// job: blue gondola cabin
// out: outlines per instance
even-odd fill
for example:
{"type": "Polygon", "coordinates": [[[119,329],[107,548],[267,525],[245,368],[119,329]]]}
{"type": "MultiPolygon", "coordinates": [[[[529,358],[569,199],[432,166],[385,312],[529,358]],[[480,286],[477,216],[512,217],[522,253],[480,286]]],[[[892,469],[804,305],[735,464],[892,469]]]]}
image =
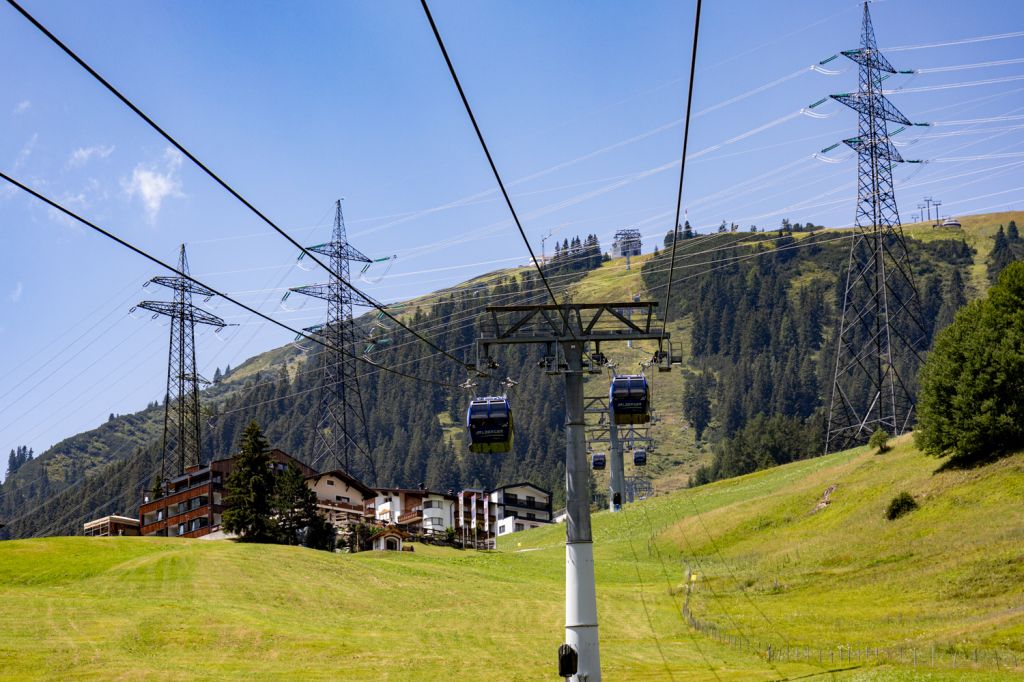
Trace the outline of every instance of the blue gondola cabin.
{"type": "Polygon", "coordinates": [[[648,423],[650,419],[648,382],[644,375],[624,375],[613,378],[609,393],[609,400],[616,425],[623,425],[648,423]]]}
{"type": "Polygon", "coordinates": [[[470,451],[476,453],[504,453],[511,450],[514,435],[512,414],[509,402],[506,397],[480,397],[472,400],[467,412],[467,428],[470,438],[470,451]]]}

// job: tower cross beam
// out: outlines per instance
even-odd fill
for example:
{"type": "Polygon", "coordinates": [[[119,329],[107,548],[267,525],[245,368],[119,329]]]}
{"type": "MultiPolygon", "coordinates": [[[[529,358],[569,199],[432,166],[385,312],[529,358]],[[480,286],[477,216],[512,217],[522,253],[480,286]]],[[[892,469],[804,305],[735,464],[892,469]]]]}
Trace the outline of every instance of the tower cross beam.
{"type": "MultiPolygon", "coordinates": [[[[579,655],[578,678],[599,682],[601,678],[590,509],[590,466],[586,447],[588,411],[592,414],[602,405],[601,398],[585,398],[583,391],[583,374],[592,370],[602,341],[658,340],[657,360],[662,361],[665,354],[661,347],[670,338],[661,328],[653,329],[655,302],[630,302],[626,303],[575,303],[532,305],[487,306],[492,328],[477,337],[477,369],[482,372],[496,364],[489,354],[493,345],[544,344],[549,353],[544,362],[550,374],[562,374],[565,383],[566,445],[565,461],[566,479],[566,641],[579,655]],[[626,310],[641,310],[640,323],[627,319],[626,310]]],[[[610,438],[614,433],[605,425],[610,438]]]]}
{"type": "MultiPolygon", "coordinates": [[[[161,464],[161,485],[185,472],[187,468],[201,464],[201,421],[199,385],[207,382],[197,373],[194,331],[197,324],[211,325],[220,329],[228,325],[222,318],[194,305],[191,298],[194,293],[208,298],[215,293],[183,277],[171,277],[159,276],[148,281],[170,288],[174,293],[174,301],[142,301],[131,310],[139,308],[171,318],[170,332],[161,464]]],[[[182,243],[179,254],[178,271],[187,275],[189,270],[185,247],[182,243]]]]}
{"type": "Polygon", "coordinates": [[[335,203],[335,219],[330,241],[310,247],[309,250],[329,257],[331,270],[336,276],[326,283],[291,288],[286,296],[295,293],[327,301],[327,318],[324,323],[308,329],[324,339],[327,346],[319,353],[322,369],[312,462],[324,462],[327,468],[331,462],[345,469],[368,475],[376,485],[375,466],[369,453],[370,447],[367,437],[367,421],[356,365],[359,354],[356,344],[364,340],[357,335],[353,311],[354,306],[362,305],[346,282],[350,281],[350,262],[369,263],[373,261],[349,243],[340,200],[335,203]],[[365,457],[366,468],[351,469],[363,460],[354,458],[358,451],[365,457]],[[359,444],[364,440],[365,448],[359,444]]]}
{"type": "Polygon", "coordinates": [[[866,442],[873,428],[884,428],[897,436],[912,424],[914,394],[904,377],[912,375],[920,362],[927,336],[894,193],[892,164],[904,161],[889,139],[888,122],[911,125],[910,121],[884,97],[882,88],[883,74],[897,72],[878,50],[867,1],[864,5],[861,48],[842,53],[859,65],[859,91],[831,96],[858,113],[858,136],[843,141],[858,153],[858,194],[854,232],[851,241],[842,305],[835,336],[835,363],[825,451],[837,450],[866,442]]]}

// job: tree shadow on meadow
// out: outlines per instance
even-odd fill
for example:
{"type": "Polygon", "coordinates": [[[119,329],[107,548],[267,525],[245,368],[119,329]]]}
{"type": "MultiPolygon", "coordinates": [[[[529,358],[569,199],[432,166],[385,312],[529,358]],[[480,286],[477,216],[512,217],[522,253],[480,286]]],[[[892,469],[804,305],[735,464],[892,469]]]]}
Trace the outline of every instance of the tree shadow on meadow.
{"type": "Polygon", "coordinates": [[[938,467],[933,473],[938,474],[950,471],[967,471],[984,467],[1005,458],[1015,454],[1020,451],[1013,448],[1008,447],[991,452],[983,456],[977,456],[955,455],[951,456],[938,467]]]}

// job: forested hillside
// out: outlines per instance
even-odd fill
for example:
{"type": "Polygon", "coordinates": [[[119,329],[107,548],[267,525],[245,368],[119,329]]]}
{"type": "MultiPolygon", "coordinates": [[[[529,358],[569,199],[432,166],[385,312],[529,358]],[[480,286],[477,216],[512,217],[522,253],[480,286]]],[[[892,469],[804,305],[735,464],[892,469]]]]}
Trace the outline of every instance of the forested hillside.
{"type": "MultiPolygon", "coordinates": [[[[455,387],[469,379],[465,369],[439,356],[409,334],[391,329],[372,331],[372,314],[360,319],[363,337],[384,333],[390,341],[372,352],[371,361],[422,377],[418,383],[362,362],[359,379],[369,424],[359,440],[370,442],[369,456],[350,463],[350,469],[365,481],[381,485],[426,486],[441,490],[462,486],[489,486],[526,479],[558,492],[564,474],[561,385],[533,369],[541,355],[529,347],[508,348],[498,359],[503,368],[530,368],[515,372],[516,392],[532,397],[517,407],[515,452],[500,456],[467,456],[461,424],[471,394],[455,387]]],[[[151,486],[159,464],[163,408],[155,404],[137,414],[113,417],[100,428],[69,438],[16,469],[0,490],[0,538],[80,533],[83,520],[108,513],[136,513],[143,492],[151,486]]],[[[233,453],[243,428],[254,419],[260,424],[270,444],[322,470],[337,463],[313,462],[313,441],[321,371],[317,345],[309,341],[265,353],[226,373],[204,393],[203,458],[223,457],[233,453]]],[[[487,303],[544,302],[547,295],[533,269],[522,269],[486,277],[396,308],[406,323],[423,332],[437,344],[471,360],[473,342],[487,303]]],[[[603,261],[599,243],[591,236],[561,247],[547,270],[548,277],[569,286],[603,261]]],[[[494,380],[476,379],[475,393],[502,394],[501,375],[494,380]]]]}
{"type": "MultiPolygon", "coordinates": [[[[831,343],[840,277],[846,266],[849,233],[787,224],[782,232],[729,232],[683,237],[678,246],[670,316],[688,353],[685,370],[658,381],[681,385],[678,401],[660,408],[664,424],[680,424],[672,439],[686,438],[702,467],[696,472],[695,483],[735,475],[797,458],[822,454],[823,422],[834,359],[831,343]],[[713,460],[705,448],[693,449],[693,441],[713,444],[713,460]]],[[[363,363],[360,370],[372,457],[349,463],[355,474],[379,485],[490,486],[526,478],[554,491],[558,505],[563,485],[562,384],[535,370],[540,350],[515,346],[501,350],[501,374],[493,380],[477,380],[476,394],[500,394],[506,373],[515,380],[516,452],[503,456],[467,456],[461,424],[470,392],[427,382],[416,383],[363,363]]],[[[155,402],[137,414],[116,416],[97,428],[75,436],[18,465],[0,489],[0,538],[80,532],[82,520],[108,513],[134,513],[158,465],[163,408],[155,402]]],[[[266,352],[225,373],[204,392],[204,459],[232,454],[242,429],[255,418],[272,444],[310,463],[320,371],[315,347],[296,344],[266,352]]],[[[1001,268],[1024,251],[1016,225],[1024,216],[1018,213],[965,217],[963,230],[916,225],[907,227],[908,244],[931,338],[965,301],[981,294],[1001,268]]],[[[547,295],[532,268],[521,268],[487,275],[394,308],[402,318],[444,347],[472,360],[472,345],[487,303],[546,302],[547,295]]],[[[465,370],[392,328],[373,328],[374,316],[361,318],[363,336],[388,339],[373,348],[371,360],[433,381],[456,386],[470,378],[465,370]]],[[[602,250],[594,236],[564,242],[547,268],[549,280],[585,301],[601,280],[602,250]]],[[[661,250],[614,285],[664,302],[671,242],[667,239],[661,250]]],[[[661,399],[678,391],[665,388],[661,399]]]]}
{"type": "MultiPolygon", "coordinates": [[[[692,324],[691,365],[695,371],[688,380],[682,408],[698,434],[717,444],[713,461],[694,475],[695,484],[739,475],[777,464],[822,453],[835,357],[833,341],[837,315],[841,310],[849,243],[839,231],[788,227],[777,233],[724,233],[683,238],[677,246],[677,277],[669,315],[690,318],[692,324]]],[[[930,348],[935,333],[952,322],[957,310],[983,287],[971,286],[972,269],[981,264],[990,281],[1022,247],[1012,218],[1008,238],[1001,224],[956,231],[922,226],[908,229],[907,243],[919,292],[925,336],[923,349],[930,348]]],[[[666,237],[666,249],[644,266],[644,279],[649,292],[665,292],[671,240],[666,237]]],[[[915,392],[918,364],[904,359],[901,375],[909,378],[915,392]]],[[[870,388],[866,382],[852,391],[865,396],[870,388]]]]}

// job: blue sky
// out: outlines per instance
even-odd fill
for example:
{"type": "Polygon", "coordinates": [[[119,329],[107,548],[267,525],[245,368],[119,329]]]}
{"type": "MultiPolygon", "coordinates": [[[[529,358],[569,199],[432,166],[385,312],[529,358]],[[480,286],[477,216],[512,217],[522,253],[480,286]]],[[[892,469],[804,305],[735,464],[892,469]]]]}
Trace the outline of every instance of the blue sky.
{"type": "MultiPolygon", "coordinates": [[[[391,271],[374,270],[362,287],[384,301],[399,300],[527,260],[417,2],[24,2],[27,8],[256,205],[304,242],[317,243],[328,238],[333,201],[343,196],[351,241],[370,256],[399,255],[391,271]]],[[[432,10],[535,249],[549,230],[561,238],[596,232],[607,249],[616,228],[640,226],[649,249],[672,224],[694,6],[687,2],[437,2],[432,10]]],[[[324,310],[313,303],[289,312],[279,306],[282,287],[322,281],[322,274],[295,267],[297,253],[167,145],[8,6],[0,7],[0,57],[8,66],[0,77],[0,168],[163,258],[172,259],[180,242],[188,243],[192,273],[295,326],[316,323],[324,310]]],[[[852,221],[855,167],[840,148],[829,154],[839,164],[814,160],[811,154],[855,132],[856,117],[833,102],[813,110],[824,119],[798,113],[824,95],[856,89],[856,70],[841,58],[816,73],[809,66],[859,41],[860,9],[856,2],[721,0],[704,4],[685,201],[693,225],[712,230],[723,220],[775,228],[781,219],[838,226],[852,221]]],[[[8,187],[0,192],[0,452],[25,444],[39,451],[114,414],[135,411],[164,393],[167,323],[127,315],[132,304],[160,293],[140,286],[158,271],[134,255],[71,223],[8,187]]],[[[904,156],[934,161],[897,170],[897,197],[907,221],[924,195],[942,198],[944,215],[1019,207],[1024,164],[1024,35],[972,42],[965,39],[1024,31],[1024,5],[1003,2],[937,3],[920,0],[884,0],[872,8],[880,46],[907,48],[886,53],[896,67],[939,70],[892,78],[893,100],[911,119],[945,124],[903,134],[904,156]]],[[[203,374],[289,341],[291,335],[213,301],[208,308],[240,325],[217,336],[203,329],[196,340],[203,374]]]]}

